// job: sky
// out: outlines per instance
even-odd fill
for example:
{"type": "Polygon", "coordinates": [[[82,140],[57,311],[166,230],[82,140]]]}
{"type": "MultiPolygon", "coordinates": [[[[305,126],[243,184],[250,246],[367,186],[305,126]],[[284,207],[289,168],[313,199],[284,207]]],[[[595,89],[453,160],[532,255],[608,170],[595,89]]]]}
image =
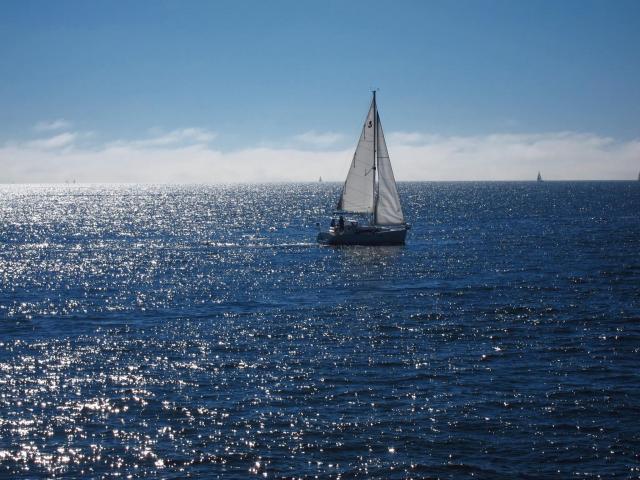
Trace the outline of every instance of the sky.
{"type": "Polygon", "coordinates": [[[0,1],[0,183],[59,182],[130,182],[195,183],[286,181],[344,180],[369,105],[372,88],[378,89],[378,103],[397,180],[533,180],[540,170],[546,179],[635,179],[640,169],[640,3],[636,1],[393,1],[83,1],[0,1]]]}

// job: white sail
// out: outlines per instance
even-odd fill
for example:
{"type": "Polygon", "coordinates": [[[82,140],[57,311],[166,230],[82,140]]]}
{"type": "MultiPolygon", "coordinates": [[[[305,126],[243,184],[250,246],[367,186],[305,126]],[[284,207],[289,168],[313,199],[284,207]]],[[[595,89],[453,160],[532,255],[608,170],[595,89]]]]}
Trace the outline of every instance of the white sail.
{"type": "Polygon", "coordinates": [[[337,209],[357,213],[372,213],[374,206],[374,180],[375,176],[374,161],[374,118],[375,110],[373,101],[364,124],[362,132],[346,179],[337,209]]]}
{"type": "Polygon", "coordinates": [[[404,218],[393,172],[385,140],[381,122],[379,116],[377,116],[377,153],[378,191],[377,202],[375,212],[375,223],[381,225],[399,225],[404,223],[404,218]]]}

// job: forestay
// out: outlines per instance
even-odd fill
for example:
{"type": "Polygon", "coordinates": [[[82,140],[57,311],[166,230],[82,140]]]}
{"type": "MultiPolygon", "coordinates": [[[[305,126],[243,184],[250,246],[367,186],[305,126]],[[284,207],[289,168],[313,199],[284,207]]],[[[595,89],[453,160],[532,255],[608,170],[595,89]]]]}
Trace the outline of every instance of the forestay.
{"type": "Polygon", "coordinates": [[[341,197],[337,207],[340,210],[357,213],[372,213],[374,208],[374,181],[375,176],[374,161],[374,125],[375,105],[373,101],[364,124],[363,128],[343,189],[341,197]]]}
{"type": "Polygon", "coordinates": [[[378,181],[378,195],[375,213],[375,223],[381,225],[399,225],[404,223],[404,218],[391,164],[379,116],[376,121],[377,125],[377,159],[378,181]]]}

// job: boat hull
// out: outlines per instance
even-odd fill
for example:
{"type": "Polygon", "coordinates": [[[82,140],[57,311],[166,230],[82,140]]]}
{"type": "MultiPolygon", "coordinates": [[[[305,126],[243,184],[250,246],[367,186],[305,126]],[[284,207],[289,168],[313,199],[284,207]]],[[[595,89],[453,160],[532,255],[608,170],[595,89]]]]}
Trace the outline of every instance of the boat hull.
{"type": "Polygon", "coordinates": [[[375,246],[381,246],[404,245],[407,231],[406,227],[394,228],[376,227],[378,228],[365,228],[352,231],[345,231],[341,232],[338,230],[318,233],[317,241],[321,244],[328,245],[352,245],[375,246]]]}

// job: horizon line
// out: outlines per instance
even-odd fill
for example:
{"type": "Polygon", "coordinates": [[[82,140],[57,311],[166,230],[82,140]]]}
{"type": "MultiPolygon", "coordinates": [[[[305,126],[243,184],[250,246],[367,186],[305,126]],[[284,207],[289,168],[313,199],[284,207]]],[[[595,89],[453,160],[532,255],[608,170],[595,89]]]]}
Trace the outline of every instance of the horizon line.
{"type": "MultiPolygon", "coordinates": [[[[276,180],[267,180],[263,181],[242,181],[220,182],[111,182],[107,181],[71,182],[0,182],[0,185],[13,185],[17,186],[24,185],[42,185],[79,186],[102,185],[170,185],[174,186],[189,185],[266,185],[289,184],[322,184],[326,183],[333,184],[344,184],[344,181],[338,180],[323,180],[322,182],[310,180],[306,181],[276,180]]],[[[572,179],[545,179],[539,182],[537,179],[527,180],[523,179],[497,180],[396,180],[397,183],[551,183],[570,182],[574,183],[599,182],[640,182],[640,179],[635,178],[629,179],[600,179],[596,178],[592,179],[572,179]]]]}

